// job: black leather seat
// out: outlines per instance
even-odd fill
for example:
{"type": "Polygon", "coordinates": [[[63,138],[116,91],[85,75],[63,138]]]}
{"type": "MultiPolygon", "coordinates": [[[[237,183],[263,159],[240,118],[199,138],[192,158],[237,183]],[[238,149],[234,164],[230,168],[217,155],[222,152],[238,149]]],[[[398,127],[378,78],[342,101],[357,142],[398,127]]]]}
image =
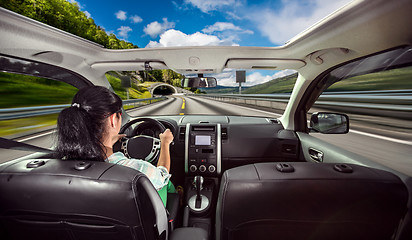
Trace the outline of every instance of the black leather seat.
{"type": "Polygon", "coordinates": [[[230,169],[224,173],[219,193],[216,220],[216,239],[226,240],[231,239],[280,239],[284,240],[307,239],[321,240],[326,239],[343,239],[347,240],[360,239],[384,239],[391,240],[407,210],[408,191],[402,181],[395,175],[385,171],[354,165],[346,164],[342,165],[330,164],[300,163],[279,164],[275,163],[261,163],[230,169]]]}
{"type": "Polygon", "coordinates": [[[48,159],[35,162],[27,160],[7,165],[0,166],[0,239],[95,239],[103,240],[108,239],[168,239],[168,227],[166,211],[159,196],[146,176],[138,171],[122,166],[103,162],[83,161],[69,161],[48,159]]]}

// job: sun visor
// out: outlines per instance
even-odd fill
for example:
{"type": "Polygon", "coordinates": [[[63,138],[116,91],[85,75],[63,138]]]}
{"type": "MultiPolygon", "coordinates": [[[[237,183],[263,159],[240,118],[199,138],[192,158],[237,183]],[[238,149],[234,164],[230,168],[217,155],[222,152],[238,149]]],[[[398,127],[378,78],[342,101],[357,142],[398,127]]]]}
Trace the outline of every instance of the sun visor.
{"type": "Polygon", "coordinates": [[[138,61],[140,62],[135,61],[131,62],[131,61],[121,61],[117,62],[98,62],[91,64],[91,68],[98,70],[111,71],[115,70],[116,71],[136,71],[147,70],[147,67],[154,70],[157,69],[168,69],[167,65],[162,62],[154,61],[145,62],[143,61],[138,61]],[[147,65],[148,62],[148,67],[147,65]]]}
{"type": "Polygon", "coordinates": [[[238,69],[270,69],[275,70],[294,69],[298,69],[306,65],[305,61],[300,60],[290,59],[229,59],[227,62],[226,66],[227,68],[238,69]]]}

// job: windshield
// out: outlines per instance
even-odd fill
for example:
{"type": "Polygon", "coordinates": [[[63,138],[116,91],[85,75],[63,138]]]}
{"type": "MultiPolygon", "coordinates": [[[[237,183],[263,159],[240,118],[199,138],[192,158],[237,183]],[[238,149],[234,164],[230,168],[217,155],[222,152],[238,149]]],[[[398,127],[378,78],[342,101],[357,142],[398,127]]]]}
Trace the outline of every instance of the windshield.
{"type": "Polygon", "coordinates": [[[105,75],[115,92],[123,99],[124,107],[128,114],[134,117],[145,116],[174,115],[218,115],[241,116],[258,116],[267,117],[267,114],[275,113],[279,117],[286,108],[287,102],[294,85],[297,78],[297,74],[294,70],[276,71],[263,70],[259,71],[248,71],[243,82],[237,83],[235,82],[237,71],[233,70],[226,70],[224,74],[214,74],[222,84],[229,83],[229,86],[220,85],[212,88],[189,88],[181,86],[181,82],[184,76],[171,70],[153,70],[151,71],[119,72],[113,71],[107,72],[105,75]],[[266,78],[266,82],[261,84],[251,85],[262,78],[266,78]],[[249,105],[248,108],[240,106],[236,108],[234,104],[246,106],[249,105]],[[217,103],[216,100],[221,100],[226,103],[217,103]],[[260,110],[263,109],[267,109],[266,113],[260,110]],[[233,79],[234,84],[230,84],[233,79]],[[254,108],[250,108],[251,104],[254,108]]]}

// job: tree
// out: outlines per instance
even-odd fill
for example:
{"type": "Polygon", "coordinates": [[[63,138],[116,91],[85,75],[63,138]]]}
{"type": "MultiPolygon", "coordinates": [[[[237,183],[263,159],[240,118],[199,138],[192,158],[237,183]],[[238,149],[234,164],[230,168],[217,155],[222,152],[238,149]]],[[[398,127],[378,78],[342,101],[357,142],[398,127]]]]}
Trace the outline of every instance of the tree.
{"type": "Polygon", "coordinates": [[[85,13],[81,11],[79,5],[75,2],[71,3],[65,0],[0,0],[0,6],[20,14],[73,34],[97,43],[102,45],[107,48],[114,49],[121,49],[138,48],[137,46],[129,42],[122,40],[120,40],[113,34],[108,35],[102,28],[96,25],[93,19],[87,17],[85,13]]]}

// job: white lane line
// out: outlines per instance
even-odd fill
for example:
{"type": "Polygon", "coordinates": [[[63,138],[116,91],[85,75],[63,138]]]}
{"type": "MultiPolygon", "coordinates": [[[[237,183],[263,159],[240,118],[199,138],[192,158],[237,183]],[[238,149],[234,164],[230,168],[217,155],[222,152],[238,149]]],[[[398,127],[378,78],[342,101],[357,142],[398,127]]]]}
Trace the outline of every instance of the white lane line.
{"type": "Polygon", "coordinates": [[[379,135],[368,133],[360,131],[354,130],[352,130],[348,131],[353,133],[367,136],[379,139],[393,142],[398,143],[409,145],[412,145],[412,142],[410,141],[402,140],[389,137],[387,137],[379,135]]]}
{"type": "Polygon", "coordinates": [[[19,142],[23,142],[31,140],[37,138],[51,134],[55,132],[55,130],[52,130],[54,131],[44,133],[42,134],[37,135],[29,137],[19,140],[17,141],[19,142]]]}

